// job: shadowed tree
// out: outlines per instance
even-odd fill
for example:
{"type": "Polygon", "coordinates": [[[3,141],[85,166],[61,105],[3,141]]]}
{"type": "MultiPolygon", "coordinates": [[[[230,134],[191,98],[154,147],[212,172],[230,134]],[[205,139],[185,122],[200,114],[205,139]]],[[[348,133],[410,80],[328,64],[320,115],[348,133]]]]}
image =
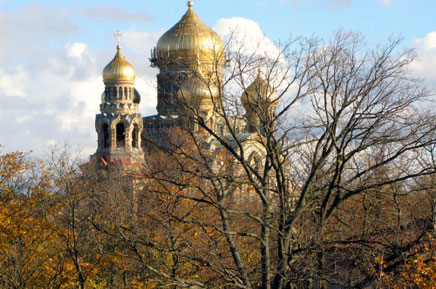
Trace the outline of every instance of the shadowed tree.
{"type": "Polygon", "coordinates": [[[144,182],[140,187],[138,216],[129,226],[117,225],[116,231],[100,228],[126,244],[137,262],[137,268],[158,286],[220,288],[290,288],[339,286],[344,288],[371,287],[383,281],[378,273],[401,274],[401,266],[417,246],[428,240],[426,233],[433,230],[433,199],[435,168],[434,162],[424,161],[434,154],[435,113],[418,107],[431,93],[409,75],[408,65],[413,61],[413,51],[400,51],[398,40],[394,39],[373,49],[366,48],[359,34],[338,32],[329,43],[314,40],[298,39],[283,46],[279,55],[264,57],[260,71],[258,56],[235,52],[221,75],[221,61],[216,59],[215,72],[196,63],[183,79],[175,78],[174,82],[180,89],[173,97],[182,117],[177,127],[160,133],[158,140],[152,135],[146,139],[148,154],[143,172],[144,182]],[[417,187],[424,180],[430,180],[427,186],[417,187]],[[213,109],[205,113],[205,107],[213,109]]]}

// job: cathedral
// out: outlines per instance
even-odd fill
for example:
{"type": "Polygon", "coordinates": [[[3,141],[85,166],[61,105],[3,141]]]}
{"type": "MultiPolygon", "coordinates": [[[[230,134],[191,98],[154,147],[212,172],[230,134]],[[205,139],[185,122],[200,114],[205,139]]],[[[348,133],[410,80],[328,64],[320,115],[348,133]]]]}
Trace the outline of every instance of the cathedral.
{"type": "MultiPolygon", "coordinates": [[[[193,114],[200,116],[210,130],[216,132],[224,138],[228,134],[219,111],[222,111],[223,79],[222,70],[228,61],[223,40],[211,29],[204,24],[193,10],[193,1],[187,1],[188,10],[176,24],[161,36],[151,54],[150,60],[151,66],[160,69],[157,78],[157,115],[142,117],[138,110],[141,98],[139,93],[135,88],[135,68],[126,60],[118,40],[116,55],[103,71],[103,78],[105,89],[101,97],[100,113],[96,115],[95,127],[98,135],[98,148],[92,158],[99,161],[103,166],[117,165],[124,168],[139,166],[144,160],[144,153],[147,148],[146,139],[150,137],[165,143],[165,135],[173,127],[186,125],[185,119],[193,114]]],[[[254,151],[257,150],[255,143],[259,135],[256,109],[262,99],[268,101],[270,113],[274,113],[274,109],[277,103],[277,95],[263,78],[259,67],[256,79],[243,93],[240,100],[245,110],[245,115],[234,119],[235,129],[233,135],[243,142],[254,151]]],[[[210,149],[219,149],[211,140],[209,144],[210,149]]],[[[199,130],[193,126],[193,131],[199,130]]]]}

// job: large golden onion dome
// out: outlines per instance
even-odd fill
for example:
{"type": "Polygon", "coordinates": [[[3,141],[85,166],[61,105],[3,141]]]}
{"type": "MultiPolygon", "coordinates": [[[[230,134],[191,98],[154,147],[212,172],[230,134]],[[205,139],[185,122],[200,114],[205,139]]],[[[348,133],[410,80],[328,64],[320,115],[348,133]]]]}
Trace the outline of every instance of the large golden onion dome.
{"type": "Polygon", "coordinates": [[[199,63],[193,74],[188,77],[182,84],[178,93],[178,98],[180,102],[184,103],[188,106],[194,107],[203,110],[213,108],[213,99],[216,98],[219,92],[217,86],[202,74],[199,63]]]}
{"type": "Polygon", "coordinates": [[[188,10],[178,23],[177,23],[160,38],[156,46],[154,57],[158,66],[162,63],[166,65],[171,65],[177,63],[177,59],[181,62],[187,61],[191,64],[195,64],[196,59],[199,57],[203,65],[214,63],[223,63],[224,55],[224,45],[222,39],[211,29],[204,24],[195,13],[192,7],[194,2],[188,1],[188,10]]]}
{"type": "Polygon", "coordinates": [[[134,82],[135,78],[135,71],[132,65],[126,61],[124,56],[121,51],[121,46],[117,44],[117,53],[109,64],[107,64],[103,71],[103,79],[104,83],[123,81],[134,82]]]}
{"type": "Polygon", "coordinates": [[[273,113],[278,103],[279,97],[277,93],[262,76],[259,68],[256,79],[253,82],[242,94],[241,101],[247,114],[252,114],[258,109],[268,109],[268,111],[273,113]]]}

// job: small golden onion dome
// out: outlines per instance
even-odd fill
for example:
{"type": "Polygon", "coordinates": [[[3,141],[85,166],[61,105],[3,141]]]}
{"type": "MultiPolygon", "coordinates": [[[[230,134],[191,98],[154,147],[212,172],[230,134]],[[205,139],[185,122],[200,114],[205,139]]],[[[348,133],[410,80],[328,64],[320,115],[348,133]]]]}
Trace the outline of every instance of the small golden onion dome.
{"type": "Polygon", "coordinates": [[[156,48],[156,57],[162,61],[167,65],[174,62],[175,59],[187,60],[195,64],[196,57],[199,56],[202,63],[204,64],[215,63],[218,59],[219,63],[223,63],[224,55],[223,56],[224,46],[222,39],[218,36],[218,34],[204,24],[195,13],[192,7],[194,2],[190,1],[188,3],[188,10],[178,23],[175,24],[171,29],[164,33],[157,43],[156,48]],[[170,61],[165,61],[167,59],[170,61]]]}
{"type": "Polygon", "coordinates": [[[120,45],[117,45],[117,53],[109,64],[104,68],[103,73],[103,79],[104,83],[110,82],[123,81],[127,81],[134,82],[135,78],[135,71],[132,65],[126,61],[124,55],[122,54],[120,45]]]}
{"type": "Polygon", "coordinates": [[[135,87],[134,92],[134,94],[133,103],[138,104],[140,103],[141,99],[141,97],[139,93],[136,89],[135,87]]]}
{"type": "Polygon", "coordinates": [[[185,80],[180,87],[178,94],[179,101],[189,106],[193,106],[198,108],[203,109],[211,108],[213,104],[212,99],[216,98],[218,94],[218,89],[216,85],[207,80],[209,78],[205,78],[201,72],[199,64],[194,73],[185,80]]]}
{"type": "Polygon", "coordinates": [[[247,114],[251,114],[257,109],[267,108],[270,112],[274,112],[275,109],[278,103],[279,97],[275,90],[270,86],[266,80],[262,77],[260,69],[259,70],[256,78],[253,82],[242,94],[241,101],[247,114]]]}

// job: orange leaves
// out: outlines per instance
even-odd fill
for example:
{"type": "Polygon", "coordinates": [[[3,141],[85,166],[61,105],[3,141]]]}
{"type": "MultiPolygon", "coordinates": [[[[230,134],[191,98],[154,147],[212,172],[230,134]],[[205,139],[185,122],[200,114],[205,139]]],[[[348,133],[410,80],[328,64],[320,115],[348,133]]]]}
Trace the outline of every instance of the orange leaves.
{"type": "Polygon", "coordinates": [[[44,286],[50,283],[50,278],[59,274],[53,265],[58,253],[57,249],[58,241],[52,232],[51,227],[47,222],[46,215],[51,213],[49,208],[45,206],[50,196],[52,187],[52,175],[42,161],[29,161],[24,153],[17,152],[0,155],[0,287],[5,284],[23,284],[27,286],[44,286]]]}
{"type": "Polygon", "coordinates": [[[409,262],[405,265],[405,271],[401,274],[404,279],[418,288],[429,289],[436,289],[436,251],[435,240],[429,235],[431,241],[431,245],[427,245],[423,252],[417,254],[417,257],[413,261],[409,262]]]}
{"type": "Polygon", "coordinates": [[[415,248],[416,254],[407,259],[399,270],[399,274],[396,275],[392,274],[386,274],[383,270],[385,269],[386,265],[382,258],[376,258],[376,262],[380,267],[381,269],[379,273],[381,278],[384,282],[390,288],[398,289],[409,288],[432,289],[436,289],[436,251],[435,240],[429,232],[426,244],[423,248],[415,248]]]}

